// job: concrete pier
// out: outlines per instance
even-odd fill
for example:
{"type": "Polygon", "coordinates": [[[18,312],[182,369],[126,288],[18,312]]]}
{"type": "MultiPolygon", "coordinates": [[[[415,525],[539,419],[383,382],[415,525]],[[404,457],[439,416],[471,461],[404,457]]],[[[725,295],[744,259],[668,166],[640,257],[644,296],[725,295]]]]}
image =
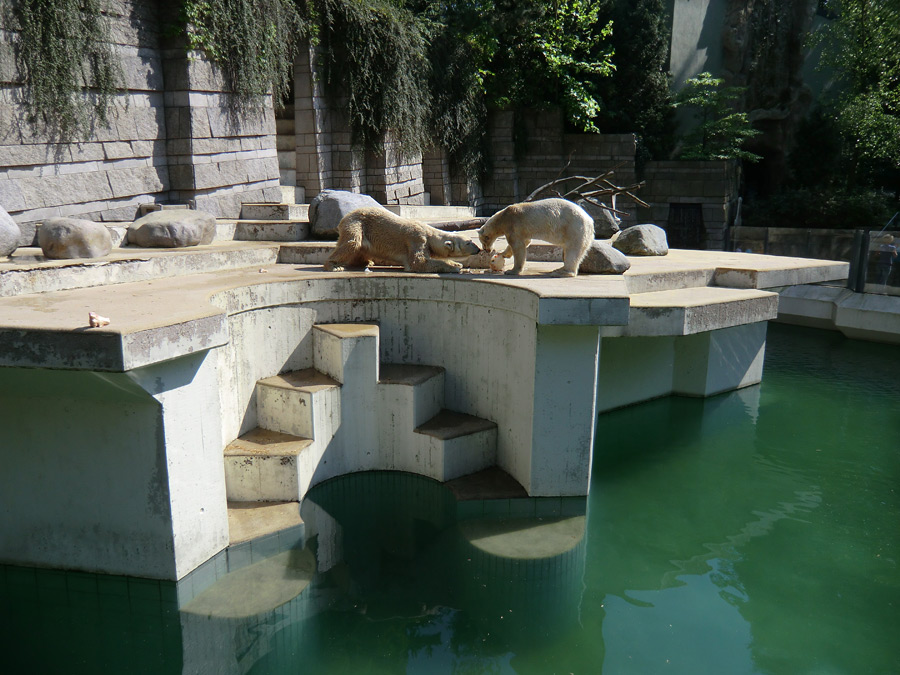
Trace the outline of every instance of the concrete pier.
{"type": "Polygon", "coordinates": [[[545,276],[557,263],[529,262],[521,278],[474,272],[460,275],[414,275],[382,268],[369,273],[326,273],[321,268],[322,244],[310,245],[306,260],[300,244],[226,242],[176,251],[122,248],[105,260],[49,262],[25,248],[0,266],[0,400],[6,441],[0,451],[0,562],[54,566],[164,579],[181,579],[229,545],[228,501],[299,502],[312,485],[342,473],[376,469],[404,470],[446,481],[497,466],[533,497],[587,495],[596,413],[670,393],[706,396],[760,382],[767,321],[778,314],[778,294],[768,290],[845,278],[847,264],[757,255],[674,250],[662,258],[634,258],[627,274],[560,279],[545,276]],[[88,328],[90,310],[111,318],[109,326],[88,328]],[[264,390],[277,375],[293,384],[277,391],[264,390]]]}

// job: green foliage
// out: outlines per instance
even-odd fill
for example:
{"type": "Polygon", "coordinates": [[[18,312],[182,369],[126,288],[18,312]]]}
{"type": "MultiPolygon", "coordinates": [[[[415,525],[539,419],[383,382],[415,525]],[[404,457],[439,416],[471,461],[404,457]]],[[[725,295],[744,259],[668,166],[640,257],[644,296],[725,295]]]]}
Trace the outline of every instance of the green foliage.
{"type": "Polygon", "coordinates": [[[721,160],[726,159],[741,159],[753,162],[758,161],[761,157],[741,148],[745,141],[759,134],[750,124],[746,113],[734,111],[734,103],[741,98],[742,89],[737,87],[721,87],[723,80],[713,77],[708,71],[688,80],[683,88],[676,94],[676,106],[694,108],[698,124],[684,136],[679,159],[721,160]]]}
{"type": "Polygon", "coordinates": [[[595,95],[593,82],[596,78],[610,75],[613,71],[612,50],[607,44],[612,31],[612,23],[599,20],[600,4],[594,0],[557,0],[553,2],[494,0],[474,3],[484,18],[491,45],[490,58],[483,68],[486,95],[489,106],[502,109],[561,105],[569,122],[581,131],[599,131],[593,122],[602,107],[595,95]]]}
{"type": "Polygon", "coordinates": [[[293,0],[185,0],[183,7],[183,18],[187,24],[188,45],[191,49],[204,51],[222,70],[226,86],[234,96],[233,103],[238,111],[246,107],[259,107],[265,94],[272,92],[277,105],[289,93],[293,74],[293,62],[299,39],[306,31],[306,25],[299,14],[293,0]]]}
{"type": "Polygon", "coordinates": [[[15,0],[12,4],[12,18],[19,31],[15,45],[17,67],[25,85],[25,104],[29,123],[49,136],[61,140],[74,140],[88,135],[96,122],[108,127],[108,116],[113,97],[122,79],[121,70],[112,48],[108,22],[104,14],[104,0],[15,0]]]}
{"type": "Polygon", "coordinates": [[[324,59],[326,84],[340,95],[347,95],[347,105],[354,143],[370,148],[376,148],[388,130],[404,150],[419,151],[429,143],[427,122],[430,114],[431,94],[429,87],[428,24],[407,9],[385,0],[316,0],[316,12],[320,19],[319,39],[324,59]]]}
{"type": "Polygon", "coordinates": [[[822,47],[820,67],[836,74],[839,85],[831,99],[824,101],[843,141],[843,154],[846,182],[851,185],[893,184],[895,189],[900,189],[900,0],[826,0],[825,9],[835,19],[813,36],[812,43],[822,47]]]}
{"type": "Polygon", "coordinates": [[[799,189],[746,203],[744,211],[744,224],[749,226],[823,229],[827,228],[842,229],[870,228],[881,229],[894,213],[900,209],[900,203],[882,194],[873,192],[853,193],[832,192],[808,189],[799,189]]]}

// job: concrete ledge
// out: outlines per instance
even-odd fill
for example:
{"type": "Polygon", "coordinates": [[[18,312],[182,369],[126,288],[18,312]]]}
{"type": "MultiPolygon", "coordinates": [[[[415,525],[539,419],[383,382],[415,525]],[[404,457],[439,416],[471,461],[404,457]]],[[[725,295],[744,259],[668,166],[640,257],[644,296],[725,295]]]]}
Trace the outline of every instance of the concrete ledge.
{"type": "Polygon", "coordinates": [[[621,329],[605,329],[603,335],[638,336],[670,336],[687,335],[773,319],[777,316],[778,296],[775,292],[708,287],[645,293],[632,296],[629,324],[621,329]]]}
{"type": "Polygon", "coordinates": [[[780,293],[778,320],[782,322],[840,331],[849,338],[896,344],[900,344],[900,297],[883,295],[855,293],[844,288],[821,286],[799,286],[782,289],[780,293]]]}

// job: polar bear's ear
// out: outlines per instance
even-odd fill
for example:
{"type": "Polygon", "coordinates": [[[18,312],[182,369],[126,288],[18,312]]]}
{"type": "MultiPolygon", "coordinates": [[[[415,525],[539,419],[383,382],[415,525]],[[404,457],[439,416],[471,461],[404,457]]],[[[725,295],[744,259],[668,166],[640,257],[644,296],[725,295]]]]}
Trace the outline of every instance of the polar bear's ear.
{"type": "Polygon", "coordinates": [[[454,249],[454,246],[452,241],[448,240],[444,240],[444,245],[451,253],[454,249]]]}

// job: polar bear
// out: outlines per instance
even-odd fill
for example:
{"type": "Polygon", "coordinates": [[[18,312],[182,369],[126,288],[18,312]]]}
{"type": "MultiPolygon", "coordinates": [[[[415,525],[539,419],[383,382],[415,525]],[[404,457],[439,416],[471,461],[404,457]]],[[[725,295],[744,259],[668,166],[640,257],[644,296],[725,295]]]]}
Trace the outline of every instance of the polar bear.
{"type": "Polygon", "coordinates": [[[374,261],[402,265],[406,271],[433,273],[459,273],[462,265],[446,258],[465,257],[479,253],[478,245],[463,235],[445,232],[419,221],[402,218],[380,207],[363,207],[350,212],[338,223],[338,244],[324,265],[327,271],[341,271],[347,267],[366,268],[374,261]]]}
{"type": "Polygon", "coordinates": [[[592,243],[594,230],[593,218],[582,208],[571,201],[559,198],[541,200],[510,205],[493,215],[479,230],[479,238],[484,250],[491,250],[494,241],[500,236],[506,236],[508,246],[502,255],[507,258],[514,256],[514,265],[504,274],[517,275],[522,272],[526,259],[526,250],[533,238],[561,246],[564,252],[564,266],[551,273],[556,276],[576,276],[580,265],[592,243]]]}

